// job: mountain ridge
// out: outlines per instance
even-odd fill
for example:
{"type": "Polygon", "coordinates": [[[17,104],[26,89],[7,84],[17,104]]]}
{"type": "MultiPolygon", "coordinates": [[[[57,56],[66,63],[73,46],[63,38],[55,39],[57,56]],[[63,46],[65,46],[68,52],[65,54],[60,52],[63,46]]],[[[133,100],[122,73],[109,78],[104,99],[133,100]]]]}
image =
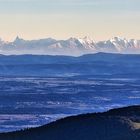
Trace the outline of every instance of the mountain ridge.
{"type": "Polygon", "coordinates": [[[111,39],[104,41],[99,41],[97,42],[92,39],[89,37],[80,38],[76,38],[72,37],[66,40],[58,40],[51,38],[42,39],[34,40],[25,40],[17,36],[15,40],[12,42],[8,42],[1,40],[0,41],[0,53],[3,54],[38,54],[57,55],[64,55],[77,56],[90,53],[104,52],[109,53],[130,53],[135,54],[140,53],[140,40],[132,39],[127,39],[119,37],[115,37],[111,39]]]}
{"type": "Polygon", "coordinates": [[[76,116],[73,116],[58,120],[47,125],[41,126],[42,127],[28,129],[21,131],[5,133],[1,133],[0,136],[1,139],[8,140],[38,140],[48,139],[49,140],[59,140],[57,139],[66,140],[96,140],[120,140],[124,139],[131,140],[139,140],[140,138],[140,106],[128,106],[130,107],[126,107],[117,109],[113,109],[109,111],[102,113],[98,113],[84,114],[76,116]]]}
{"type": "Polygon", "coordinates": [[[140,54],[119,54],[97,53],[95,54],[86,54],[82,56],[77,57],[73,56],[62,56],[56,55],[58,56],[44,55],[14,55],[0,55],[0,75],[11,76],[55,76],[82,75],[117,75],[126,75],[124,76],[131,75],[140,75],[140,70],[139,72],[140,66],[140,54]]]}

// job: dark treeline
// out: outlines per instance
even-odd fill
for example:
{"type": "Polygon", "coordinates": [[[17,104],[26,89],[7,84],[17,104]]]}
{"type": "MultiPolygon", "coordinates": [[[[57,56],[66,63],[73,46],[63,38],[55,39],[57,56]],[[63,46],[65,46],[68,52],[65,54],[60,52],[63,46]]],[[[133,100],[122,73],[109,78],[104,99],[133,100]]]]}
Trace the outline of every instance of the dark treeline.
{"type": "Polygon", "coordinates": [[[57,121],[41,127],[15,132],[10,133],[0,134],[0,140],[140,140],[140,131],[139,127],[140,123],[140,106],[131,106],[133,107],[128,107],[124,108],[111,110],[107,112],[103,113],[98,113],[81,115],[77,116],[70,117],[63,119],[57,121]]]}

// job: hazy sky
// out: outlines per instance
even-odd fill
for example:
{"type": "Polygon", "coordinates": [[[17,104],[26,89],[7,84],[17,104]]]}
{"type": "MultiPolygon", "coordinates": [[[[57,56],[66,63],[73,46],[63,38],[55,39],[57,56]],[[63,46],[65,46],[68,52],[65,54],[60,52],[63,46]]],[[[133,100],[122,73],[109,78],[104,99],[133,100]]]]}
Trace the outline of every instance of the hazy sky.
{"type": "Polygon", "coordinates": [[[35,39],[40,38],[53,37],[57,39],[64,39],[68,38],[72,36],[76,37],[91,36],[95,40],[101,40],[108,39],[114,36],[120,36],[128,38],[133,38],[140,39],[140,0],[0,0],[0,37],[6,40],[12,40],[18,35],[23,38],[28,39],[35,39]]]}

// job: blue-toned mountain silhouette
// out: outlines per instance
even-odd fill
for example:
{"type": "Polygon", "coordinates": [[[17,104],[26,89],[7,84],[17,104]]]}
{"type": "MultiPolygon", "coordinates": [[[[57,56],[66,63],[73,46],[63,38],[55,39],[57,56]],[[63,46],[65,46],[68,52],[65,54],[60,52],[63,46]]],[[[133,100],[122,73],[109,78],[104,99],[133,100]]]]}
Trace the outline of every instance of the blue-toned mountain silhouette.
{"type": "Polygon", "coordinates": [[[38,55],[9,55],[11,56],[0,55],[0,75],[7,76],[57,76],[61,75],[65,76],[74,75],[111,75],[123,75],[127,76],[127,75],[131,76],[136,75],[140,75],[140,70],[139,72],[140,66],[140,55],[132,54],[131,55],[127,54],[114,54],[102,53],[98,53],[96,54],[89,54],[78,57],[66,56],[58,56],[38,55]]]}

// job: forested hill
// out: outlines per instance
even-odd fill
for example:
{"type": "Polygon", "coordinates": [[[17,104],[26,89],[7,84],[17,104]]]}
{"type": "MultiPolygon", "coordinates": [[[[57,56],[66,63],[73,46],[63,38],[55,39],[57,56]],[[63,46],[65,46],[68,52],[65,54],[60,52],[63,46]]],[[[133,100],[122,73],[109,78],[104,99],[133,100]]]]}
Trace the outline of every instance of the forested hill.
{"type": "Polygon", "coordinates": [[[23,131],[16,132],[10,133],[0,134],[0,140],[140,140],[140,106],[133,106],[129,107],[111,110],[107,112],[103,113],[88,114],[84,115],[74,116],[63,119],[57,121],[44,126],[27,130],[23,131]]]}

